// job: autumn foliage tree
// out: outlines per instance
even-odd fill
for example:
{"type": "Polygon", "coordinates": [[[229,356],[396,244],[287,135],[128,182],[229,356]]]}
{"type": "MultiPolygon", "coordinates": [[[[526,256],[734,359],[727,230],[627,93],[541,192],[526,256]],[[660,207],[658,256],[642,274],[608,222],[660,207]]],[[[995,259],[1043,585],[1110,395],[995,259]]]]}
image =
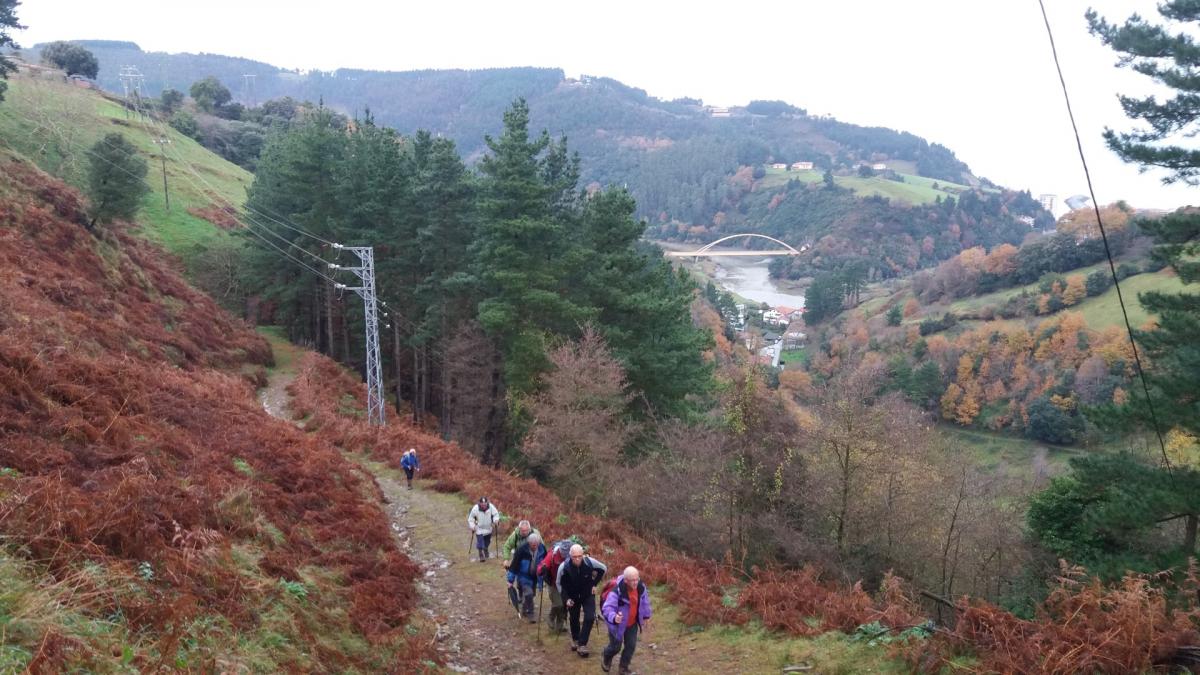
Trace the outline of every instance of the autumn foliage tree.
{"type": "Polygon", "coordinates": [[[534,466],[545,473],[549,484],[567,501],[587,512],[604,513],[614,474],[613,467],[635,429],[624,417],[624,411],[632,398],[621,365],[611,354],[595,328],[585,327],[579,341],[566,343],[547,354],[552,368],[541,376],[541,388],[527,403],[533,423],[524,445],[525,455],[534,466]]]}

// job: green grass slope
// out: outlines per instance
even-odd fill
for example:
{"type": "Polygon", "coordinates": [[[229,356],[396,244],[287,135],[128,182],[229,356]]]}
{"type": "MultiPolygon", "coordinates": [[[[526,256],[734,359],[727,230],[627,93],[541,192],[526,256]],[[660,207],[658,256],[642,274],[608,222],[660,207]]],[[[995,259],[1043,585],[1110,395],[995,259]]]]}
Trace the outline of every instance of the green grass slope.
{"type": "Polygon", "coordinates": [[[227,236],[226,232],[193,212],[225,205],[225,200],[241,206],[253,175],[200,146],[197,142],[160,123],[142,120],[102,93],[67,82],[58,71],[35,67],[23,69],[9,78],[9,89],[0,108],[0,147],[13,150],[36,162],[42,169],[81,189],[85,185],[90,147],[110,132],[120,132],[139,149],[152,169],[146,178],[152,190],[147,194],[137,220],[145,237],[185,259],[216,239],[227,236]],[[154,141],[164,135],[171,143],[165,154],[170,198],[169,212],[164,201],[160,148],[154,141]],[[195,175],[180,159],[195,169],[195,175]]]}
{"type": "MultiPolygon", "coordinates": [[[[909,174],[899,173],[903,183],[880,176],[863,177],[857,176],[835,176],[834,181],[839,186],[853,190],[859,197],[880,196],[910,204],[926,204],[935,202],[939,197],[943,199],[954,196],[970,188],[966,186],[909,174]]],[[[804,183],[817,183],[823,179],[823,172],[818,170],[804,171],[792,171],[767,167],[766,173],[756,184],[756,189],[769,189],[781,187],[791,180],[798,180],[804,183]]]]}

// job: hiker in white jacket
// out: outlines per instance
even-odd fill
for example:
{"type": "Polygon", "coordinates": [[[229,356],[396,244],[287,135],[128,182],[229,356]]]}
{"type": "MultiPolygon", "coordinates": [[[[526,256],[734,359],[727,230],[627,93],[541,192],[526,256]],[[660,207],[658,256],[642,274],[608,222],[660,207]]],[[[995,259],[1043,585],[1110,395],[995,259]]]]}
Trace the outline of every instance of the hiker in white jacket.
{"type": "Polygon", "coordinates": [[[470,511],[467,522],[468,526],[475,535],[475,541],[478,552],[478,562],[484,562],[488,559],[491,540],[495,528],[501,517],[500,513],[494,505],[490,503],[486,497],[481,497],[479,501],[470,511]]]}

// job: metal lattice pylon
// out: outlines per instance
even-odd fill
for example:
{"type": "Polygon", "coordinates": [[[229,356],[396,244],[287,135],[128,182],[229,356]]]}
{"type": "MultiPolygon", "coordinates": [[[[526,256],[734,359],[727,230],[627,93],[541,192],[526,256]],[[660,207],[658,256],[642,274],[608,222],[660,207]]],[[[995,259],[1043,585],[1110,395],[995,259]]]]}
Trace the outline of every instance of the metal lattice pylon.
{"type": "Polygon", "coordinates": [[[354,273],[362,282],[360,287],[352,288],[338,283],[336,288],[354,291],[363,298],[364,304],[366,342],[366,381],[368,388],[368,401],[367,418],[369,424],[384,426],[384,401],[378,330],[378,315],[372,247],[351,247],[334,244],[334,247],[355,254],[362,264],[358,267],[342,267],[331,265],[334,269],[340,269],[354,273]]]}

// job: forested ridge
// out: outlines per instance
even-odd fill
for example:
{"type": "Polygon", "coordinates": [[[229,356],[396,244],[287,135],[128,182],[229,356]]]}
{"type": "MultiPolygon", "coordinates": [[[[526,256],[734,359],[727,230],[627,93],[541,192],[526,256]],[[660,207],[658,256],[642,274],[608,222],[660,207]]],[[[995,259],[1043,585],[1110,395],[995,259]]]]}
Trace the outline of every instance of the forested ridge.
{"type": "MultiPolygon", "coordinates": [[[[485,153],[484,136],[499,132],[498,119],[513,98],[529,101],[532,125],[569,138],[582,159],[581,184],[627,186],[637,203],[639,216],[707,227],[720,212],[731,212],[740,189],[732,179],[740,167],[756,167],[768,162],[812,161],[819,170],[842,167],[850,171],[856,163],[898,160],[912,173],[957,184],[978,182],[948,148],[905,132],[809,116],[803,108],[776,101],[753,101],[719,119],[698,99],[663,100],[610,78],[588,75],[569,79],[556,68],[517,68],[391,72],[349,69],[297,72],[246,59],[209,54],[173,54],[143,51],[130,42],[81,40],[102,64],[97,81],[106,91],[122,91],[117,75],[121,66],[137,66],[145,77],[144,95],[155,98],[168,89],[186,92],[193,83],[211,76],[229,90],[233,102],[248,108],[276,98],[321,103],[351,118],[369,109],[378,123],[408,135],[422,129],[453,139],[470,165],[485,153]]],[[[35,45],[27,54],[36,59],[42,46],[35,45]]]]}

